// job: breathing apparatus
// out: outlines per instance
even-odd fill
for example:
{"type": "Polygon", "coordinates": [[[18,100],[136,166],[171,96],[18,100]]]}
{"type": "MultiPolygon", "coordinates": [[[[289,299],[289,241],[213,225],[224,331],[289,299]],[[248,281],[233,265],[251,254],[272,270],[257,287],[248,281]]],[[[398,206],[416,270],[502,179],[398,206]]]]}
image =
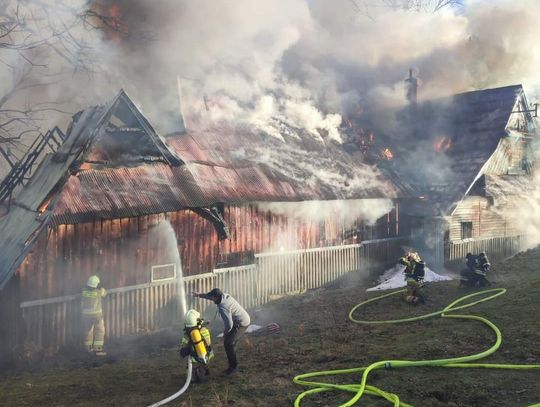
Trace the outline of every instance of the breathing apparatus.
{"type": "Polygon", "coordinates": [[[208,349],[208,345],[204,339],[200,329],[204,328],[205,322],[200,316],[199,312],[191,308],[185,315],[185,332],[190,338],[193,345],[195,355],[192,355],[196,361],[202,364],[207,364],[210,358],[210,349],[208,349]]]}

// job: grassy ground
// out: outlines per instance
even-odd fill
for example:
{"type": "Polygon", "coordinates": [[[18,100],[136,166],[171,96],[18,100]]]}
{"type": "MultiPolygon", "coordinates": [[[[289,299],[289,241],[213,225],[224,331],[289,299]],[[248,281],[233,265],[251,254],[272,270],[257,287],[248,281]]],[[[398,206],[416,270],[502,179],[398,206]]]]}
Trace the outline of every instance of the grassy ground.
{"type": "MultiPolygon", "coordinates": [[[[216,357],[212,365],[212,377],[209,383],[192,385],[184,396],[171,406],[290,406],[302,389],[292,383],[292,376],[303,372],[364,366],[382,359],[429,359],[471,354],[489,347],[493,340],[492,333],[480,323],[437,318],[410,324],[386,326],[364,326],[352,324],[347,319],[349,308],[368,297],[365,291],[368,281],[343,281],[299,296],[277,300],[253,313],[254,323],[278,322],[282,327],[281,335],[250,337],[251,345],[241,342],[239,352],[241,370],[236,376],[228,377],[221,373],[226,367],[222,343],[216,339],[216,357]]],[[[14,371],[0,378],[0,406],[144,406],[161,399],[176,391],[185,380],[185,362],[180,362],[174,344],[175,337],[162,336],[140,339],[128,347],[113,349],[106,360],[71,359],[55,361],[54,366],[14,371]]],[[[540,402],[540,371],[522,371],[426,368],[407,368],[374,372],[369,379],[370,383],[399,395],[404,402],[417,406],[524,406],[540,402]]],[[[493,277],[496,286],[507,287],[507,295],[465,311],[487,317],[502,329],[504,345],[485,362],[540,364],[540,272],[536,267],[540,262],[540,249],[517,256],[494,267],[493,277]]],[[[456,297],[464,295],[467,291],[458,289],[456,282],[434,284],[428,287],[429,302],[424,306],[412,307],[396,298],[390,298],[367,307],[359,314],[367,318],[376,319],[395,318],[440,309],[456,297]]],[[[302,404],[308,406],[335,406],[346,399],[343,394],[328,393],[314,396],[302,404]]],[[[381,406],[389,404],[367,395],[360,405],[381,406]]],[[[350,376],[337,381],[352,383],[359,380],[359,376],[350,376]]]]}

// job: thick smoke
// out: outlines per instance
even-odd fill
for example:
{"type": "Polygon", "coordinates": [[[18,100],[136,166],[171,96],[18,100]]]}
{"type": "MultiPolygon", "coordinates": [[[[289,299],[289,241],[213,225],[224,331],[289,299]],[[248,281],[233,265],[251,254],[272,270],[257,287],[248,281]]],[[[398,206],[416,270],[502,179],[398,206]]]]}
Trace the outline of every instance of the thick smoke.
{"type": "Polygon", "coordinates": [[[510,204],[505,205],[505,202],[497,208],[498,213],[510,223],[513,229],[517,231],[523,236],[522,249],[529,249],[537,247],[540,243],[540,172],[536,169],[529,190],[523,191],[517,199],[512,199],[510,204]]]}
{"type": "Polygon", "coordinates": [[[290,218],[295,218],[300,219],[306,222],[320,222],[328,218],[342,219],[344,227],[349,227],[359,220],[363,220],[368,225],[374,225],[379,218],[389,212],[393,207],[392,201],[387,199],[371,199],[367,200],[345,200],[323,201],[286,202],[266,203],[259,203],[258,208],[263,211],[270,211],[274,214],[279,215],[284,215],[290,218]]]}
{"type": "MultiPolygon", "coordinates": [[[[473,89],[523,82],[529,94],[537,88],[540,54],[534,51],[540,28],[536,21],[540,13],[540,3],[533,0],[468,1],[460,8],[446,7],[435,13],[383,7],[384,1],[277,0],[269,2],[211,0],[189,1],[165,0],[154,2],[135,0],[58,1],[54,0],[9,1],[2,3],[3,13],[13,13],[18,3],[28,19],[47,10],[48,19],[41,19],[40,37],[47,38],[61,26],[68,26],[70,39],[55,39],[56,46],[35,50],[44,66],[33,68],[32,80],[11,101],[9,107],[20,107],[31,103],[54,102],[57,109],[73,112],[96,102],[103,102],[123,86],[163,134],[179,128],[179,86],[182,92],[182,108],[188,128],[194,129],[224,122],[250,125],[283,142],[294,137],[298,129],[321,145],[339,143],[344,139],[340,129],[343,119],[362,109],[368,112],[405,104],[403,78],[411,66],[421,79],[420,100],[473,89]],[[126,32],[118,33],[94,19],[80,19],[86,8],[122,19],[126,32]]],[[[19,54],[0,48],[3,63],[0,67],[1,88],[4,95],[16,81],[18,73],[28,69],[30,63],[19,54]]],[[[45,130],[65,116],[49,111],[36,125],[45,130]]],[[[391,123],[389,116],[384,114],[373,121],[391,123]]],[[[300,147],[305,142],[297,136],[300,147]]]]}
{"type": "Polygon", "coordinates": [[[161,8],[150,2],[118,2],[129,27],[136,31],[152,33],[148,40],[125,41],[119,44],[118,66],[122,65],[121,76],[129,79],[146,106],[177,106],[175,78],[180,78],[184,98],[183,105],[189,125],[200,126],[221,120],[248,122],[280,138],[279,122],[283,122],[293,127],[309,129],[316,139],[327,133],[329,139],[340,140],[338,129],[341,117],[356,111],[359,106],[391,107],[405,103],[402,82],[409,67],[415,67],[421,79],[421,97],[428,98],[479,88],[525,82],[531,90],[537,81],[534,59],[539,57],[531,52],[538,34],[533,20],[540,14],[540,6],[537,2],[485,1],[468,2],[462,9],[446,8],[434,13],[390,9],[386,7],[370,7],[369,16],[355,8],[352,1],[296,0],[265,2],[236,1],[160,2],[161,8]],[[145,87],[145,83],[154,84],[160,95],[145,87]]]}
{"type": "MultiPolygon", "coordinates": [[[[540,13],[540,4],[533,0],[470,1],[460,8],[445,8],[435,13],[424,11],[417,12],[383,7],[384,2],[370,1],[364,11],[349,0],[279,0],[268,2],[202,0],[197,2],[165,0],[158,2],[127,0],[102,0],[89,5],[103,12],[121,16],[129,32],[124,36],[75,23],[88,3],[82,0],[59,3],[53,0],[22,2],[26,17],[46,7],[56,29],[59,24],[75,26],[70,33],[82,46],[80,63],[92,65],[91,74],[84,70],[55,70],[59,79],[27,91],[19,103],[37,94],[68,105],[74,110],[96,100],[104,100],[119,87],[124,87],[137,99],[156,124],[170,131],[162,112],[178,110],[177,77],[182,87],[184,112],[189,125],[198,126],[222,120],[250,123],[279,138],[279,122],[305,129],[317,139],[340,140],[339,127],[342,118],[362,105],[394,106],[404,103],[402,80],[409,67],[416,67],[422,82],[421,95],[425,98],[477,88],[524,82],[531,91],[538,81],[537,65],[540,55],[534,51],[540,29],[535,22],[540,13]]],[[[25,68],[29,62],[20,57],[2,50],[4,64],[0,69],[3,93],[17,79],[7,65],[25,68]]],[[[47,62],[48,67],[65,66],[66,60],[52,46],[40,52],[49,52],[47,62]]],[[[3,3],[3,12],[13,12],[18,2],[11,0],[3,3]]],[[[51,30],[44,24],[39,31],[42,37],[50,36],[51,30]]]]}

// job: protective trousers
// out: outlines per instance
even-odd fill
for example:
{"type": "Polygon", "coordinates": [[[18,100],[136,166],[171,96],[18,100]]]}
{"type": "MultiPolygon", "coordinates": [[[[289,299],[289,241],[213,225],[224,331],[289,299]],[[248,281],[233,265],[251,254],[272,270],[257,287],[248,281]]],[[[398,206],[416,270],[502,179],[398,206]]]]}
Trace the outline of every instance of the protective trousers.
{"type": "Polygon", "coordinates": [[[224,336],[224,345],[229,365],[229,368],[233,369],[237,368],[236,346],[238,341],[243,335],[248,327],[239,326],[235,324],[231,330],[224,336]]]}
{"type": "Polygon", "coordinates": [[[414,304],[418,302],[422,298],[421,289],[421,284],[417,281],[411,278],[407,280],[407,292],[405,298],[406,302],[412,303],[414,304]]]}
{"type": "Polygon", "coordinates": [[[92,317],[94,316],[83,316],[83,323],[85,336],[85,340],[84,344],[85,348],[88,352],[95,351],[102,351],[104,343],[105,329],[104,320],[102,316],[92,317]]]}

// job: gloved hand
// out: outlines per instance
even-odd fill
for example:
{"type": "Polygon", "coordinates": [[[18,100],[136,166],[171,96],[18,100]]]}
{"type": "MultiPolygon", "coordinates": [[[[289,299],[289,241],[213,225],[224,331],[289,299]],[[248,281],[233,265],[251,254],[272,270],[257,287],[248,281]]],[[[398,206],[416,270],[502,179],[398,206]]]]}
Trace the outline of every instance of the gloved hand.
{"type": "Polygon", "coordinates": [[[189,347],[185,347],[180,349],[180,353],[181,357],[186,357],[190,355],[190,351],[189,347]]]}

